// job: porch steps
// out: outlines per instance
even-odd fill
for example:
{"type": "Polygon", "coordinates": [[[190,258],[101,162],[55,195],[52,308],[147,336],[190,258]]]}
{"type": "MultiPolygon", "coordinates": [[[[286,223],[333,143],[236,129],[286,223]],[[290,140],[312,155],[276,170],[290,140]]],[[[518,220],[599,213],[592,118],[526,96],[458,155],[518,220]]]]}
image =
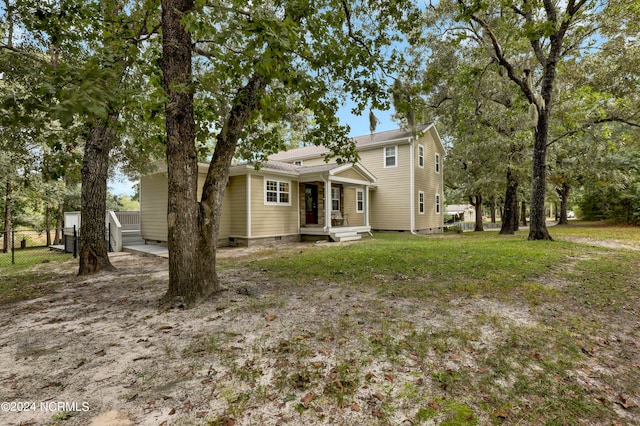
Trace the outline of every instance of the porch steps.
{"type": "Polygon", "coordinates": [[[122,245],[125,246],[144,245],[145,241],[140,237],[140,231],[136,229],[137,230],[122,230],[122,245]]]}
{"type": "Polygon", "coordinates": [[[330,235],[331,240],[335,242],[339,242],[352,241],[361,239],[361,235],[359,234],[355,231],[340,231],[338,232],[331,232],[330,235]]]}

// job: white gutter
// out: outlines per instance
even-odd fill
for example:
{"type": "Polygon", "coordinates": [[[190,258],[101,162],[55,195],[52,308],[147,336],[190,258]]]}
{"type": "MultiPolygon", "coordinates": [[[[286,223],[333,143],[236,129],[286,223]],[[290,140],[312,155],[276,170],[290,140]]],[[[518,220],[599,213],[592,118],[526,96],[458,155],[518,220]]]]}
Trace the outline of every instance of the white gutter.
{"type": "Polygon", "coordinates": [[[247,173],[246,178],[246,206],[247,204],[246,210],[247,214],[246,223],[246,234],[249,239],[252,235],[252,231],[251,227],[252,223],[251,196],[252,198],[251,189],[251,185],[252,177],[251,173],[247,173]]]}
{"type": "Polygon", "coordinates": [[[443,152],[440,156],[440,172],[441,178],[440,199],[440,203],[441,225],[441,229],[443,232],[444,228],[444,212],[442,212],[442,206],[444,206],[444,170],[443,165],[445,152],[443,148],[443,152]]]}

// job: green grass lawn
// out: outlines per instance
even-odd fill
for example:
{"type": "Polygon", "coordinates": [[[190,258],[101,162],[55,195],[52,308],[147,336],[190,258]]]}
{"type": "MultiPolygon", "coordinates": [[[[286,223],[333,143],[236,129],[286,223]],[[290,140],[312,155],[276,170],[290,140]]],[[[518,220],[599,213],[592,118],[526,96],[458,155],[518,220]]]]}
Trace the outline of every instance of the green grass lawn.
{"type": "Polygon", "coordinates": [[[34,271],[34,266],[52,262],[62,262],[70,260],[72,258],[70,254],[61,253],[44,248],[16,250],[14,254],[14,263],[12,264],[12,253],[0,253],[0,304],[14,302],[20,300],[31,299],[46,294],[56,288],[57,284],[49,282],[53,274],[45,270],[39,271],[34,271]]]}
{"type": "MultiPolygon", "coordinates": [[[[400,370],[411,370],[416,359],[441,388],[435,392],[407,382],[404,394],[386,401],[389,417],[397,407],[410,403],[418,407],[413,421],[417,424],[434,419],[440,424],[456,425],[489,423],[498,424],[614,424],[626,421],[615,412],[621,405],[632,411],[631,418],[640,419],[640,412],[628,402],[639,398],[640,372],[637,355],[633,355],[640,333],[637,323],[640,292],[638,252],[594,247],[562,240],[562,236],[587,236],[592,238],[640,241],[640,230],[634,228],[600,227],[589,224],[573,226],[551,228],[556,241],[527,241],[527,232],[520,232],[513,236],[501,236],[493,232],[417,236],[405,234],[380,234],[360,243],[292,252],[248,262],[247,266],[265,272],[275,279],[313,292],[318,283],[336,283],[346,289],[375,292],[375,302],[364,302],[369,308],[357,309],[349,319],[342,320],[334,338],[347,340],[362,334],[361,323],[372,323],[377,331],[360,338],[364,345],[357,358],[382,360],[400,370]],[[390,307],[401,302],[436,313],[440,319],[439,327],[420,327],[390,307]],[[580,377],[591,374],[600,381],[598,385],[586,385],[580,377]],[[617,336],[618,343],[612,343],[612,336],[617,336]],[[614,368],[617,362],[625,368],[614,368]]],[[[366,384],[366,375],[363,371],[356,381],[366,384]]]]}
{"type": "MultiPolygon", "coordinates": [[[[504,237],[495,232],[431,235],[383,233],[349,244],[284,245],[251,252],[245,256],[221,258],[218,265],[223,276],[239,278],[254,294],[245,298],[230,290],[221,295],[222,307],[206,333],[178,338],[181,351],[166,349],[201,374],[210,364],[229,373],[217,382],[218,398],[227,401],[226,413],[244,423],[252,422],[247,413],[278,403],[284,412],[293,406],[301,424],[330,424],[334,415],[356,424],[424,424],[455,425],[514,424],[531,425],[636,424],[640,423],[640,252],[640,229],[574,222],[567,226],[549,228],[556,241],[527,241],[527,231],[504,237]],[[217,317],[257,326],[249,338],[215,328],[217,317]]],[[[0,304],[35,297],[56,288],[45,268],[0,269],[0,304]]],[[[155,285],[142,274],[134,281],[145,288],[155,285]]],[[[210,304],[207,312],[190,311],[208,321],[212,315],[210,304]]]]}

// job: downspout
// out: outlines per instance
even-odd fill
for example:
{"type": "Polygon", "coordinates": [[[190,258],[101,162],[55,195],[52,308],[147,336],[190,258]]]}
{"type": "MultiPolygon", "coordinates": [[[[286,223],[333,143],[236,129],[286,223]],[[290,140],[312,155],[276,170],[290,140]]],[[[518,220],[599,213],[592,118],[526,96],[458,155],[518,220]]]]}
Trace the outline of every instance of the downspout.
{"type": "Polygon", "coordinates": [[[252,220],[251,215],[252,217],[251,200],[252,196],[251,189],[252,174],[248,172],[246,180],[246,210],[247,214],[246,223],[246,229],[247,239],[251,238],[252,231],[251,226],[252,228],[252,220]]]}
{"type": "Polygon", "coordinates": [[[302,235],[301,228],[301,200],[302,194],[300,190],[302,185],[300,181],[298,179],[297,184],[298,197],[297,202],[297,215],[298,225],[297,229],[298,229],[299,238],[301,238],[301,233],[302,235]]]}
{"type": "Polygon", "coordinates": [[[369,203],[370,197],[369,191],[370,193],[370,185],[365,185],[364,195],[365,211],[365,226],[369,228],[368,232],[369,236],[373,237],[373,235],[371,231],[370,222],[370,207],[369,203]]]}
{"type": "Polygon", "coordinates": [[[444,202],[444,171],[443,167],[444,163],[444,152],[442,152],[439,159],[440,163],[439,167],[440,167],[441,182],[440,193],[440,204],[441,226],[441,232],[445,231],[444,230],[444,214],[443,210],[444,202]]]}
{"type": "Polygon", "coordinates": [[[410,152],[410,201],[410,230],[411,234],[417,234],[415,230],[415,175],[414,152],[414,142],[413,138],[409,138],[410,152]]]}

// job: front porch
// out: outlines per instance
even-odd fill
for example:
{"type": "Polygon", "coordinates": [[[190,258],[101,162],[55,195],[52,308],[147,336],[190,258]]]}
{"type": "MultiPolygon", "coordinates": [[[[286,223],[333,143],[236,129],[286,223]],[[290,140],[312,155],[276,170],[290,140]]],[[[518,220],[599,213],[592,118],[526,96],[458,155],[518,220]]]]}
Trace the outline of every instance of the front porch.
{"type": "Polygon", "coordinates": [[[311,226],[307,227],[302,227],[300,230],[301,235],[306,236],[325,236],[329,237],[331,241],[338,242],[357,240],[361,238],[361,234],[370,233],[371,229],[369,226],[338,226],[326,228],[319,226],[311,226]]]}
{"type": "Polygon", "coordinates": [[[370,233],[371,229],[369,223],[369,193],[375,180],[374,176],[360,165],[356,163],[355,165],[328,165],[305,168],[307,173],[302,173],[299,183],[299,220],[301,236],[326,236],[335,242],[361,239],[361,234],[370,233]]]}

